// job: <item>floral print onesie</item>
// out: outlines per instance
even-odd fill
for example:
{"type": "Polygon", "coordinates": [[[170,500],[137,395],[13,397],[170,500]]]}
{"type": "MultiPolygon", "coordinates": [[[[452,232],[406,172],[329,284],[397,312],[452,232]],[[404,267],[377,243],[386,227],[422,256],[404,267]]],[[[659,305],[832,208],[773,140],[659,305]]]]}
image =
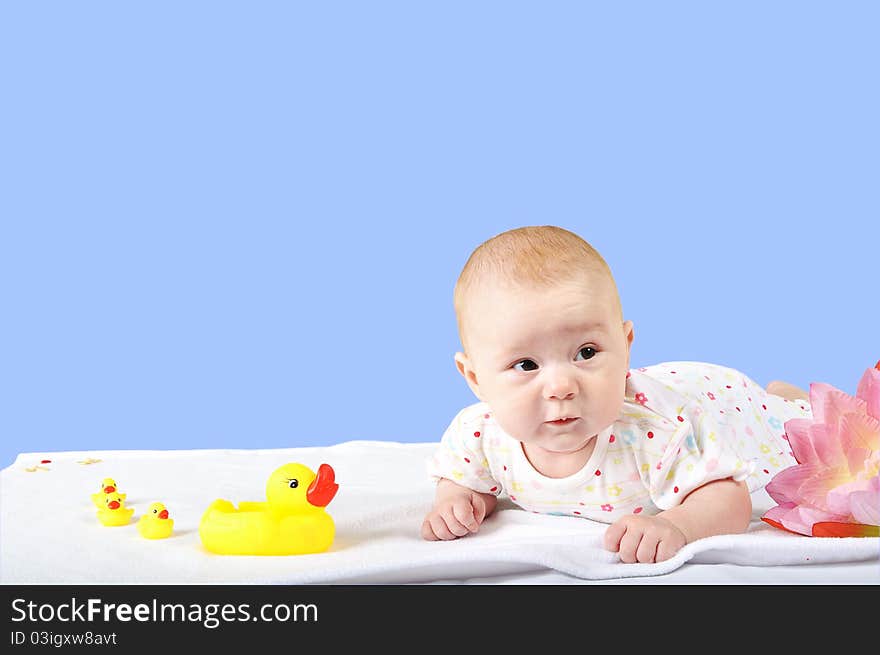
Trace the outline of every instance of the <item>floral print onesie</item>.
{"type": "Polygon", "coordinates": [[[593,452],[583,469],[565,478],[549,478],[536,471],[527,459],[519,442],[499,428],[487,404],[479,402],[460,411],[443,435],[439,447],[426,465],[432,479],[446,478],[473,490],[496,495],[506,493],[515,504],[534,512],[584,517],[610,524],[625,514],[653,514],[677,505],[691,491],[711,481],[727,478],[746,481],[751,492],[763,487],[778,471],[795,464],[783,427],[788,419],[812,417],[808,400],[790,401],[769,393],[741,372],[717,365],[694,362],[672,362],[628,371],[624,403],[618,420],[597,435],[593,452]]]}

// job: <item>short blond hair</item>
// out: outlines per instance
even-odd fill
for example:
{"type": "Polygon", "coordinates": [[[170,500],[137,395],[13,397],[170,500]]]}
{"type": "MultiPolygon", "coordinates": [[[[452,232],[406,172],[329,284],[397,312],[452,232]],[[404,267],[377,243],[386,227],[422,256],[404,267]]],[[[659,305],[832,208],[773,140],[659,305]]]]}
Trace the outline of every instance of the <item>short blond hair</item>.
{"type": "Polygon", "coordinates": [[[597,273],[606,277],[612,286],[618,309],[623,316],[617,288],[609,266],[599,252],[580,236],[561,227],[546,225],[515,228],[496,235],[479,245],[470,255],[459,276],[454,289],[454,305],[460,338],[463,346],[467,350],[465,331],[465,315],[468,299],[474,290],[487,279],[512,285],[527,285],[546,288],[562,282],[577,282],[597,273]]]}

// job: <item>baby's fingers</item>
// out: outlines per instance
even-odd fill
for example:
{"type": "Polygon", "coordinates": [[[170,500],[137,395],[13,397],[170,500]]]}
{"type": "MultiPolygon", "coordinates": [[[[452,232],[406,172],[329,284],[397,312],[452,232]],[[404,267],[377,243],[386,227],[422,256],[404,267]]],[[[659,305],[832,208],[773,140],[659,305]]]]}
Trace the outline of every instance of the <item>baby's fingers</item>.
{"type": "Polygon", "coordinates": [[[649,530],[642,534],[635,556],[637,561],[643,563],[654,563],[658,548],[658,543],[660,543],[660,538],[658,534],[649,530]]]}
{"type": "Polygon", "coordinates": [[[488,507],[487,506],[487,502],[482,495],[474,494],[472,497],[472,503],[477,523],[481,525],[486,516],[488,507]]]}
{"type": "Polygon", "coordinates": [[[679,548],[675,543],[669,540],[661,540],[657,548],[656,559],[657,563],[671,558],[673,556],[678,552],[679,548]]]}
{"type": "Polygon", "coordinates": [[[449,528],[447,522],[441,514],[434,512],[423,522],[422,533],[423,537],[428,540],[451,540],[456,539],[458,535],[454,534],[449,528]]]}
{"type": "MultiPolygon", "coordinates": [[[[452,512],[454,517],[458,524],[464,528],[468,532],[473,533],[477,532],[482,517],[478,517],[474,507],[471,503],[469,498],[465,498],[456,501],[452,507],[452,512]]],[[[485,513],[485,506],[483,506],[483,516],[485,513]]]]}
{"type": "Polygon", "coordinates": [[[604,535],[604,548],[609,551],[616,552],[619,550],[620,542],[625,533],[627,528],[625,523],[618,521],[607,528],[604,535]]]}
{"type": "Polygon", "coordinates": [[[431,520],[427,517],[423,522],[421,529],[421,535],[423,539],[432,541],[441,539],[435,534],[433,526],[431,520]]]}
{"type": "Polygon", "coordinates": [[[644,536],[644,531],[641,525],[635,524],[630,524],[620,541],[619,550],[619,557],[622,562],[627,563],[634,563],[638,561],[638,550],[644,536]]]}

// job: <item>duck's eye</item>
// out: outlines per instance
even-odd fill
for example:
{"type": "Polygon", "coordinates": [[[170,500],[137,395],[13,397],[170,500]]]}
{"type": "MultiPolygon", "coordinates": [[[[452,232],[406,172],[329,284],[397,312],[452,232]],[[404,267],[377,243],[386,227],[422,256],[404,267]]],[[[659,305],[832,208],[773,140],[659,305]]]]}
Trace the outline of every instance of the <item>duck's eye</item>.
{"type": "Polygon", "coordinates": [[[156,514],[158,513],[158,510],[157,509],[153,509],[153,513],[156,514]]]}
{"type": "Polygon", "coordinates": [[[289,488],[294,489],[298,487],[298,480],[296,479],[289,479],[288,482],[289,488]]]}

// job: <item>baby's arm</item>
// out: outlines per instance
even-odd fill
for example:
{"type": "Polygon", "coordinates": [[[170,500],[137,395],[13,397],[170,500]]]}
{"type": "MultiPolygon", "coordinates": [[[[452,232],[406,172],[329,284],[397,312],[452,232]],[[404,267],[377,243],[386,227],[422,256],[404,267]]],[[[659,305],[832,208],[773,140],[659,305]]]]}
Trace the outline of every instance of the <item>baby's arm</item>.
{"type": "Polygon", "coordinates": [[[792,401],[802,399],[809,400],[810,396],[809,392],[787,382],[774,380],[765,387],[767,392],[784,398],[792,401]]]}
{"type": "Polygon", "coordinates": [[[484,519],[493,512],[497,504],[497,498],[493,495],[474,491],[444,478],[438,481],[434,505],[422,524],[421,533],[425,540],[451,540],[472,533],[476,533],[484,519]]]}
{"type": "Polygon", "coordinates": [[[629,563],[638,562],[659,562],[671,557],[686,544],[701,538],[719,534],[741,533],[747,529],[751,519],[751,500],[747,485],[729,478],[708,483],[694,490],[678,505],[653,516],[628,515],[611,525],[605,532],[605,548],[619,553],[621,561],[629,563]]]}
{"type": "Polygon", "coordinates": [[[752,510],[751,499],[747,484],[743,481],[738,482],[729,478],[708,483],[696,489],[687,496],[681,504],[656,515],[672,522],[683,532],[689,543],[698,539],[719,534],[733,534],[745,532],[750,523],[752,510]]]}

